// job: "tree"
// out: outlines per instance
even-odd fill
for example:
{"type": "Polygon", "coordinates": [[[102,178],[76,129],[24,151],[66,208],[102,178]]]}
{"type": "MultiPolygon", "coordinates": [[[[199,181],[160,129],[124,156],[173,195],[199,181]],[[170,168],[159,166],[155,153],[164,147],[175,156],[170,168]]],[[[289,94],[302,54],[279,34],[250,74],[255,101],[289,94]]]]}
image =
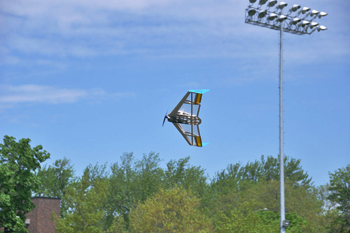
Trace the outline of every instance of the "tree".
{"type": "Polygon", "coordinates": [[[135,206],[139,202],[143,202],[150,196],[157,192],[161,184],[164,174],[163,170],[159,166],[160,160],[159,155],[151,151],[148,155],[144,155],[141,160],[134,161],[133,153],[125,153],[121,158],[122,162],[121,165],[117,163],[112,164],[111,169],[111,174],[109,178],[110,186],[109,184],[106,206],[108,215],[107,218],[107,228],[110,227],[115,216],[123,216],[127,227],[129,223],[129,215],[131,208],[135,206]]]}
{"type": "Polygon", "coordinates": [[[275,217],[274,212],[268,211],[271,216],[272,213],[273,217],[267,217],[265,213],[263,216],[260,212],[265,211],[264,209],[256,210],[256,201],[252,201],[248,202],[241,202],[237,204],[234,208],[223,211],[219,211],[217,215],[215,223],[216,227],[216,232],[221,233],[232,233],[230,232],[241,233],[247,232],[256,233],[267,233],[278,232],[279,226],[279,221],[275,217]]]}
{"type": "Polygon", "coordinates": [[[58,232],[71,233],[97,233],[104,232],[104,226],[105,212],[104,205],[107,193],[108,185],[108,180],[104,178],[92,180],[92,174],[96,174],[90,170],[91,166],[90,166],[85,169],[83,176],[79,179],[75,181],[66,188],[66,193],[63,199],[67,205],[68,209],[67,213],[64,218],[59,218],[54,214],[53,218],[56,220],[56,229],[58,232]]]}
{"type": "MultiPolygon", "coordinates": [[[[262,154],[260,161],[249,162],[244,166],[240,163],[233,164],[229,164],[226,169],[216,174],[214,178],[211,183],[211,187],[215,189],[220,193],[226,194],[233,189],[240,190],[248,187],[247,184],[252,183],[256,183],[262,181],[275,180],[279,180],[279,159],[271,156],[267,156],[267,160],[262,154]]],[[[301,185],[309,187],[312,185],[311,180],[308,175],[302,168],[300,164],[302,160],[299,160],[285,156],[284,163],[285,178],[290,181],[292,181],[294,185],[301,185]]]]}
{"type": "Polygon", "coordinates": [[[38,170],[37,175],[40,179],[42,181],[39,189],[36,193],[37,196],[42,197],[40,196],[49,197],[62,198],[65,193],[65,189],[73,178],[74,176],[74,170],[73,165],[70,164],[70,160],[64,157],[63,160],[59,159],[55,161],[52,165],[47,166],[45,165],[38,170]]]}
{"type": "Polygon", "coordinates": [[[109,178],[109,185],[106,205],[106,209],[108,214],[106,224],[106,228],[109,229],[115,216],[123,216],[128,230],[129,228],[129,215],[132,208],[136,207],[138,203],[142,203],[158,191],[160,187],[167,189],[177,186],[182,186],[186,189],[192,188],[191,189],[196,196],[202,196],[207,186],[206,179],[204,175],[204,171],[201,167],[191,166],[189,164],[189,157],[184,158],[177,161],[173,160],[167,163],[167,169],[163,170],[159,165],[161,161],[158,154],[151,152],[148,155],[144,154],[142,158],[138,160],[135,159],[133,153],[124,153],[121,157],[121,163],[114,163],[111,167],[111,174],[109,178]]]}
{"type": "Polygon", "coordinates": [[[328,200],[335,202],[338,204],[337,208],[340,212],[337,220],[341,226],[339,232],[350,232],[350,163],[347,167],[337,170],[333,173],[329,173],[330,177],[330,185],[329,189],[332,193],[328,196],[328,200]]]}
{"type": "Polygon", "coordinates": [[[0,228],[1,226],[10,231],[20,232],[27,232],[24,226],[25,214],[31,211],[35,206],[33,202],[31,202],[31,194],[39,189],[40,181],[38,177],[34,173],[36,169],[40,168],[40,164],[50,157],[50,154],[45,151],[41,145],[39,145],[33,148],[30,145],[30,139],[21,139],[17,143],[14,137],[10,137],[6,135],[3,140],[3,144],[0,144],[0,214],[0,228]]]}
{"type": "Polygon", "coordinates": [[[159,166],[161,159],[159,158],[159,154],[153,153],[155,152],[151,152],[147,155],[144,154],[141,160],[136,161],[134,166],[136,173],[135,180],[135,187],[137,188],[134,192],[135,197],[137,202],[139,201],[143,202],[150,196],[157,192],[162,181],[164,175],[164,171],[159,166]]]}
{"type": "Polygon", "coordinates": [[[208,186],[206,180],[208,179],[205,175],[205,170],[198,166],[191,166],[189,163],[190,158],[189,156],[182,159],[177,160],[172,160],[167,163],[167,168],[164,172],[163,186],[165,189],[172,188],[176,186],[182,186],[186,189],[191,189],[193,193],[199,197],[203,196],[205,191],[208,186]]]}
{"type": "Polygon", "coordinates": [[[125,221],[124,222],[124,217],[120,215],[121,216],[116,216],[113,220],[113,222],[111,226],[110,228],[109,226],[108,232],[113,233],[125,233],[130,232],[126,230],[126,226],[127,228],[125,221]]]}
{"type": "Polygon", "coordinates": [[[130,217],[130,224],[131,232],[155,232],[180,233],[184,232],[188,233],[201,232],[213,232],[211,221],[202,213],[198,209],[199,203],[199,199],[197,198],[190,192],[181,187],[175,187],[165,191],[162,187],[156,195],[146,200],[145,203],[139,205],[131,210],[130,217]]]}
{"type": "MultiPolygon", "coordinates": [[[[41,183],[40,187],[38,191],[33,194],[40,197],[42,196],[45,197],[52,197],[59,198],[62,200],[64,196],[66,191],[66,187],[70,184],[74,176],[74,172],[73,165],[70,164],[70,160],[66,158],[62,160],[60,159],[55,161],[52,165],[46,166],[46,165],[42,168],[38,170],[37,175],[40,179],[41,183]]],[[[62,201],[61,200],[60,217],[63,217],[67,210],[66,202],[62,201]]]]}
{"type": "MultiPolygon", "coordinates": [[[[259,228],[270,226],[265,229],[272,229],[276,225],[270,225],[270,220],[274,219],[272,212],[278,215],[280,210],[279,203],[279,182],[275,180],[260,182],[254,184],[250,184],[247,188],[239,190],[233,190],[227,194],[219,196],[218,201],[213,203],[214,208],[210,210],[212,218],[216,226],[224,232],[230,232],[227,229],[232,229],[238,225],[242,227],[242,231],[232,231],[235,232],[260,232],[259,228]],[[253,214],[247,214],[258,212],[266,208],[271,213],[269,216],[258,214],[262,217],[269,217],[263,219],[259,218],[253,214]],[[250,225],[251,220],[260,226],[256,228],[250,225]],[[227,223],[226,231],[222,228],[227,223]]],[[[323,214],[322,202],[318,200],[313,191],[306,187],[301,185],[297,186],[291,181],[285,182],[285,203],[286,217],[292,217],[287,220],[293,220],[295,224],[290,224],[289,231],[293,228],[293,232],[326,232],[326,227],[323,214]]],[[[279,222],[276,226],[278,231],[279,222]]]]}

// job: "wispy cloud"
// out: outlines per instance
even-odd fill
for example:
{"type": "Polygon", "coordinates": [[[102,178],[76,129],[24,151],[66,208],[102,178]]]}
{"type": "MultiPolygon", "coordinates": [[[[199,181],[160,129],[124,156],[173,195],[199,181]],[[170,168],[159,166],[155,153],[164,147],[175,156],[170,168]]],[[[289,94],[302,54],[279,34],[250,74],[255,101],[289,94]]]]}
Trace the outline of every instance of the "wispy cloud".
{"type": "Polygon", "coordinates": [[[53,87],[49,86],[29,85],[23,85],[19,86],[1,86],[1,91],[0,102],[3,103],[12,103],[12,104],[28,102],[54,103],[70,103],[78,101],[78,100],[87,96],[88,92],[84,90],[74,89],[60,89],[53,87]]]}
{"type": "MultiPolygon", "coordinates": [[[[72,1],[14,0],[1,3],[2,11],[8,13],[4,16],[2,31],[6,36],[6,44],[12,53],[18,52],[25,54],[44,56],[57,56],[61,57],[70,56],[77,57],[132,53],[145,53],[156,55],[177,54],[174,56],[196,56],[221,51],[220,46],[229,38],[230,42],[234,42],[236,37],[247,31],[243,28],[239,28],[243,23],[245,2],[224,0],[219,2],[204,0],[185,1],[179,0],[138,0],[130,1],[126,0],[89,2],[78,0],[72,1]]],[[[233,51],[232,46],[240,50],[240,46],[236,43],[226,43],[233,51]]],[[[229,53],[233,55],[238,53],[229,53]]]]}
{"type": "Polygon", "coordinates": [[[98,100],[107,99],[113,99],[113,100],[126,97],[135,97],[135,94],[129,92],[125,93],[124,92],[116,93],[108,93],[101,89],[84,90],[80,89],[74,89],[58,88],[51,86],[46,86],[29,84],[29,85],[12,86],[8,85],[1,85],[0,88],[1,93],[0,98],[0,102],[2,106],[8,106],[13,105],[21,103],[45,103],[52,104],[69,103],[73,103],[83,99],[89,99],[94,101],[98,100]]]}
{"type": "MultiPolygon", "coordinates": [[[[8,50],[0,52],[0,56],[4,57],[4,63],[15,63],[19,61],[15,54],[33,55],[45,58],[60,57],[90,57],[103,55],[128,54],[146,54],[150,56],[202,57],[225,56],[240,58],[250,57],[253,52],[258,59],[267,55],[277,44],[270,39],[278,38],[277,34],[262,28],[244,24],[244,9],[248,6],[248,1],[228,0],[217,1],[211,0],[195,0],[191,1],[177,0],[103,0],[95,2],[80,0],[5,0],[0,3],[0,15],[2,24],[0,28],[0,34],[8,50]]],[[[350,50],[348,44],[349,33],[344,31],[339,32],[340,25],[347,16],[346,11],[340,9],[341,5],[349,5],[348,0],[340,0],[340,4],[332,4],[325,0],[316,1],[308,0],[303,3],[316,8],[322,6],[327,9],[329,16],[322,20],[333,32],[323,32],[324,36],[317,35],[317,46],[309,46],[308,38],[298,39],[296,35],[292,40],[298,42],[295,46],[300,52],[290,58],[296,61],[305,62],[340,57],[350,57],[350,50]],[[320,52],[320,48],[329,48],[322,50],[322,56],[317,56],[320,52]],[[337,16],[330,19],[332,14],[337,16]]]]}

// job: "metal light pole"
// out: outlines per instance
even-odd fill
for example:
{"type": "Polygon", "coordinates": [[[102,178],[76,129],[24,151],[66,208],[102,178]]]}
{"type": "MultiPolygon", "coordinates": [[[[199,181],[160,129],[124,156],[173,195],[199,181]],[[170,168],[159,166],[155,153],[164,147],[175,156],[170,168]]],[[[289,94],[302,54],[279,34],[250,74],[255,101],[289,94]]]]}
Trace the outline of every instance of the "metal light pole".
{"type": "Polygon", "coordinates": [[[306,7],[301,8],[301,6],[294,4],[289,10],[287,14],[283,15],[283,10],[288,4],[284,2],[277,4],[277,0],[253,0],[249,0],[250,4],[246,10],[245,19],[246,23],[271,29],[280,31],[280,53],[279,76],[279,138],[280,182],[280,232],[285,233],[285,229],[289,226],[289,221],[285,219],[285,208],[284,185],[284,156],[283,125],[283,32],[286,32],[298,35],[312,34],[316,30],[320,31],[328,29],[326,27],[322,26],[315,22],[312,21],[317,17],[321,18],[328,14],[324,12],[319,12],[306,7]],[[266,4],[267,2],[266,8],[262,10],[262,6],[266,4]],[[257,2],[257,6],[253,6],[255,2],[257,2]],[[269,10],[276,5],[275,9],[269,10]]]}
{"type": "MultiPolygon", "coordinates": [[[[279,143],[280,165],[280,225],[281,233],[285,231],[285,227],[283,223],[285,219],[285,212],[284,181],[284,150],[283,119],[283,20],[280,25],[280,62],[279,83],[279,143]]],[[[282,11],[281,9],[281,13],[282,15],[282,11]]]]}

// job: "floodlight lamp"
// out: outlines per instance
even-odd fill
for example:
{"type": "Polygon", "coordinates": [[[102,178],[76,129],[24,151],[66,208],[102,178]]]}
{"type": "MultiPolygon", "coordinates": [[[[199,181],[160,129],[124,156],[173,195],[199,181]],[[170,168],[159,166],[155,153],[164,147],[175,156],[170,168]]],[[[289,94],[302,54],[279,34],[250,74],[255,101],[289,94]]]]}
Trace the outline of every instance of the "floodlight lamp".
{"type": "Polygon", "coordinates": [[[282,221],[282,225],[285,229],[286,228],[290,225],[290,221],[288,220],[284,220],[282,221]]]}
{"type": "Polygon", "coordinates": [[[269,0],[259,0],[259,5],[263,5],[269,0]]]}
{"type": "Polygon", "coordinates": [[[328,15],[326,12],[320,12],[318,16],[320,18],[328,15]]]}
{"type": "Polygon", "coordinates": [[[313,28],[318,26],[319,24],[320,23],[312,22],[310,26],[311,29],[313,29],[313,28]]]}
{"type": "Polygon", "coordinates": [[[320,13],[316,10],[312,10],[310,16],[312,17],[319,14],[320,13]]]}
{"type": "Polygon", "coordinates": [[[322,30],[327,30],[327,27],[320,25],[322,26],[320,26],[316,29],[320,32],[321,30],[324,31],[322,30]]]}
{"type": "Polygon", "coordinates": [[[306,7],[303,7],[302,12],[301,10],[302,14],[308,13],[306,12],[310,11],[310,8],[306,7]]]}
{"type": "Polygon", "coordinates": [[[273,7],[276,3],[277,5],[277,0],[270,0],[267,6],[269,7],[273,7]]]}
{"type": "Polygon", "coordinates": [[[251,16],[255,15],[257,11],[254,9],[252,8],[248,10],[248,15],[251,16]]]}
{"type": "Polygon", "coordinates": [[[291,7],[289,11],[291,12],[295,12],[301,8],[301,6],[296,4],[295,3],[292,7],[292,9],[291,7]]]}
{"type": "Polygon", "coordinates": [[[283,2],[279,2],[281,3],[275,8],[280,9],[282,9],[288,5],[288,3],[283,2]]]}
{"type": "Polygon", "coordinates": [[[299,24],[297,23],[301,22],[301,19],[297,18],[294,18],[290,23],[294,25],[299,24]]]}
{"type": "Polygon", "coordinates": [[[267,17],[267,20],[273,20],[277,18],[278,16],[276,14],[272,13],[267,17]]]}
{"type": "Polygon", "coordinates": [[[307,21],[304,20],[301,24],[302,27],[305,27],[309,25],[310,23],[311,22],[307,21]]]}
{"type": "Polygon", "coordinates": [[[262,18],[266,16],[267,12],[267,10],[261,10],[259,13],[258,18],[262,18]]]}
{"type": "Polygon", "coordinates": [[[287,19],[287,16],[282,15],[281,14],[277,20],[278,22],[282,22],[287,19]]]}

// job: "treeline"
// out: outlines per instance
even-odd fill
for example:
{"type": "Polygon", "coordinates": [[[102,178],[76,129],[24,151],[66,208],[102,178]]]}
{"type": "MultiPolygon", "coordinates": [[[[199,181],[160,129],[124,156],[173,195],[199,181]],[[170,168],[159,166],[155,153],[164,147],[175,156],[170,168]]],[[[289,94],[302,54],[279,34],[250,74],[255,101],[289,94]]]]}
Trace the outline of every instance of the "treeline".
{"type": "MultiPolygon", "coordinates": [[[[242,165],[241,163],[231,164],[212,178],[207,177],[203,168],[190,165],[190,157],[177,160],[170,160],[166,165],[165,169],[160,167],[161,160],[158,154],[152,152],[137,160],[132,153],[126,153],[120,157],[121,161],[110,165],[90,165],[86,168],[82,177],[74,177],[74,170],[68,159],[58,160],[52,165],[43,167],[37,174],[42,184],[36,195],[62,198],[61,218],[56,218],[58,232],[132,232],[279,232],[279,160],[271,156],[263,157],[258,160],[242,165]]],[[[314,187],[311,179],[301,166],[299,160],[286,157],[285,162],[286,183],[285,188],[286,210],[286,218],[292,222],[287,232],[346,232],[346,225],[339,220],[340,213],[327,198],[330,191],[327,187],[314,187]]]]}
{"type": "MultiPolygon", "coordinates": [[[[254,162],[230,164],[212,177],[208,177],[202,167],[190,165],[190,157],[168,161],[165,168],[160,166],[160,155],[152,152],[138,159],[131,153],[124,153],[118,162],[111,164],[90,165],[86,167],[82,176],[75,176],[73,164],[66,158],[56,161],[52,164],[33,169],[30,173],[38,182],[38,186],[32,188],[33,195],[38,196],[61,198],[61,216],[52,216],[56,223],[58,232],[189,232],[279,232],[279,160],[271,156],[263,156],[254,162]]],[[[285,194],[286,218],[291,222],[286,232],[350,232],[350,210],[349,206],[350,194],[350,165],[330,174],[330,184],[318,187],[314,186],[311,178],[302,168],[299,160],[285,157],[285,194]]],[[[19,154],[24,150],[15,151],[14,138],[7,140],[12,142],[13,150],[4,157],[3,149],[10,151],[11,146],[1,144],[1,159],[19,154]]],[[[6,163],[2,163],[0,169],[0,179],[3,168],[6,163]]],[[[32,152],[39,151],[43,148],[33,148],[32,152]]]]}

